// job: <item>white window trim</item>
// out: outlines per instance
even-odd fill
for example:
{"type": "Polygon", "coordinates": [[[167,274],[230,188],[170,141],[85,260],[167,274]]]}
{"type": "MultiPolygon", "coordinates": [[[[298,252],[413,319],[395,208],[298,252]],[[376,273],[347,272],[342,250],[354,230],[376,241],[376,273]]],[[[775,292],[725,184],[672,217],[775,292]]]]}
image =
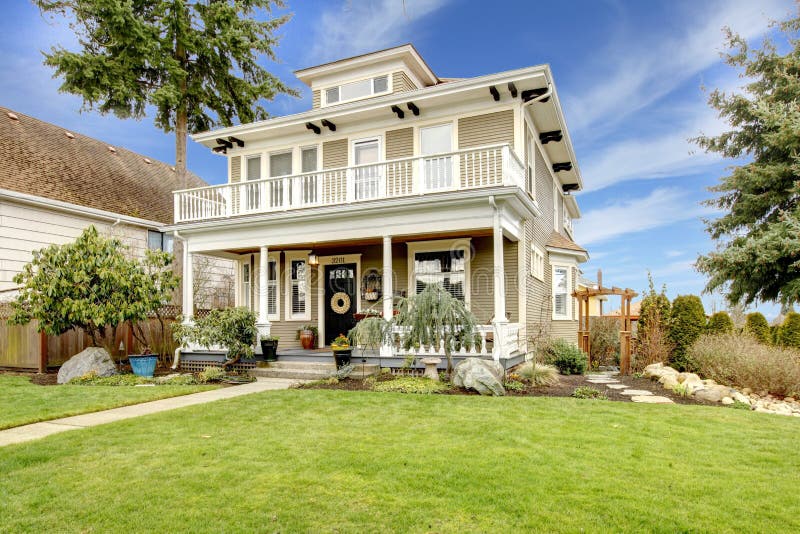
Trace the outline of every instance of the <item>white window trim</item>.
{"type": "Polygon", "coordinates": [[[531,246],[531,266],[530,275],[543,282],[545,281],[545,258],[544,251],[532,241],[531,246]]]}
{"type": "Polygon", "coordinates": [[[253,265],[251,260],[252,255],[248,253],[240,263],[240,277],[241,285],[240,289],[241,301],[241,306],[245,307],[250,310],[254,311],[253,293],[254,283],[253,265]],[[244,279],[244,269],[245,265],[248,266],[249,272],[249,280],[244,279]]]}
{"type": "Polygon", "coordinates": [[[465,267],[465,276],[464,301],[467,309],[470,309],[471,301],[471,238],[458,238],[453,239],[413,242],[407,243],[408,251],[408,295],[414,295],[416,290],[415,255],[418,252],[432,252],[445,251],[459,249],[464,251],[465,267]]]}
{"type": "Polygon", "coordinates": [[[321,156],[322,150],[321,143],[313,144],[301,145],[299,148],[299,166],[298,168],[299,172],[295,174],[317,173],[320,172],[322,165],[321,156]],[[304,172],[302,166],[302,157],[304,150],[316,149],[316,161],[315,165],[316,169],[313,171],[308,171],[304,172]]]}
{"type": "Polygon", "coordinates": [[[275,292],[276,298],[276,304],[275,308],[276,312],[267,316],[270,321],[276,321],[280,320],[281,287],[281,274],[280,267],[281,267],[280,256],[281,252],[277,251],[268,253],[268,262],[275,262],[276,266],[275,292]]]}
{"type": "Polygon", "coordinates": [[[265,159],[263,153],[257,153],[244,156],[244,164],[242,170],[242,182],[255,181],[257,180],[250,180],[248,171],[249,167],[248,163],[251,159],[259,158],[259,180],[264,179],[265,175],[265,159]]]}
{"type": "Polygon", "coordinates": [[[294,148],[290,148],[288,149],[278,150],[269,152],[266,157],[267,163],[267,167],[266,178],[280,178],[288,176],[292,176],[299,173],[295,173],[294,148]],[[288,154],[292,157],[290,158],[291,164],[291,170],[289,174],[277,176],[272,176],[271,159],[272,156],[283,155],[288,154]]]}
{"type": "Polygon", "coordinates": [[[551,263],[551,291],[552,319],[555,321],[559,321],[572,320],[572,315],[571,310],[573,297],[572,299],[573,286],[571,273],[574,266],[563,263],[551,263]],[[556,284],[555,273],[556,269],[565,269],[566,271],[567,284],[566,293],[567,297],[565,301],[566,313],[562,315],[556,313],[555,299],[556,295],[556,284]]]}
{"type": "Polygon", "coordinates": [[[365,77],[345,81],[325,87],[320,87],[320,107],[324,107],[362,100],[369,98],[390,94],[393,92],[393,73],[388,72],[386,73],[379,73],[365,77]],[[349,84],[363,81],[368,79],[371,80],[371,93],[364,96],[345,100],[341,99],[341,86],[349,84]],[[374,89],[374,79],[379,77],[387,76],[387,90],[376,93],[374,89]],[[330,104],[327,99],[327,90],[337,88],[340,99],[330,104]]]}
{"type": "Polygon", "coordinates": [[[308,262],[310,250],[303,250],[301,251],[288,251],[284,252],[285,260],[285,291],[285,321],[311,321],[311,269],[308,262]],[[305,310],[304,314],[292,314],[292,295],[291,293],[292,283],[291,262],[294,260],[302,260],[306,261],[306,287],[305,310]]]}

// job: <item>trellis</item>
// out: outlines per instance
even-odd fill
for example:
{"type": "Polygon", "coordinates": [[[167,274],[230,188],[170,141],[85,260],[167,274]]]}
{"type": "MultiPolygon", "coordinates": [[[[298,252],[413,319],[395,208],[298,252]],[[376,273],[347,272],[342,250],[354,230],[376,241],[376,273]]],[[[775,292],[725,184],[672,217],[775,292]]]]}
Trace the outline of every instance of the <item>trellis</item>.
{"type": "Polygon", "coordinates": [[[630,372],[632,326],[631,313],[631,300],[639,295],[629,288],[623,289],[615,287],[605,289],[600,281],[597,288],[586,288],[573,292],[572,296],[578,300],[578,345],[588,356],[591,367],[591,355],[589,301],[591,297],[612,296],[621,296],[620,318],[621,322],[620,335],[620,373],[627,376],[630,372]]]}

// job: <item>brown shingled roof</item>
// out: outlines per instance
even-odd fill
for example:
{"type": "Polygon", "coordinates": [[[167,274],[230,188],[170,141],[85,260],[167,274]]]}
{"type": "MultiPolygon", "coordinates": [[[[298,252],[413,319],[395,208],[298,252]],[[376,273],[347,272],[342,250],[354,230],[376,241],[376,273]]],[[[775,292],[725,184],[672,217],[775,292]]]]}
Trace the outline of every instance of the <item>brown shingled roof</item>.
{"type": "MultiPolygon", "coordinates": [[[[0,106],[0,188],[164,223],[171,223],[173,219],[173,198],[171,192],[182,187],[170,165],[80,134],[0,106]]],[[[190,172],[188,178],[188,187],[201,187],[208,184],[190,172]]]]}
{"type": "Polygon", "coordinates": [[[557,232],[553,231],[546,245],[548,247],[570,250],[586,253],[588,252],[570,239],[557,232]]]}

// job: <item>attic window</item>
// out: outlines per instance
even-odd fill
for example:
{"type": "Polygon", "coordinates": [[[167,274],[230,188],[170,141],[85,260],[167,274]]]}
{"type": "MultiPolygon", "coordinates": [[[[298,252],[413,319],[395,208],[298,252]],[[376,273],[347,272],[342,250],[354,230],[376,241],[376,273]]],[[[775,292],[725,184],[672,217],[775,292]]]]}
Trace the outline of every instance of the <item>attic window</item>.
{"type": "Polygon", "coordinates": [[[111,146],[109,146],[107,147],[110,152],[115,153],[116,153],[116,151],[115,147],[111,146]]]}
{"type": "Polygon", "coordinates": [[[17,115],[11,112],[8,112],[7,115],[11,120],[18,121],[19,119],[17,115]]]}
{"type": "Polygon", "coordinates": [[[325,102],[327,106],[336,103],[350,101],[382,94],[389,92],[389,79],[388,74],[376,77],[352,82],[329,88],[325,90],[325,102]]]}
{"type": "Polygon", "coordinates": [[[68,131],[66,131],[64,132],[67,138],[71,139],[75,139],[75,135],[72,133],[68,131]]]}

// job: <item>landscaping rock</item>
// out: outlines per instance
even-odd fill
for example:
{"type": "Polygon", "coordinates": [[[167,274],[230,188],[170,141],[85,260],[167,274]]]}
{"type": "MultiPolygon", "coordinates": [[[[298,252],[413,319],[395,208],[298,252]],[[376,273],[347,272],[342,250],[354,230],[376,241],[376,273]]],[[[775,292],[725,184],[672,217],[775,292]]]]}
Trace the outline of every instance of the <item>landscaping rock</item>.
{"type": "Polygon", "coordinates": [[[732,397],[723,397],[720,402],[724,405],[731,405],[735,403],[734,399],[730,398],[732,397]]]}
{"type": "Polygon", "coordinates": [[[725,397],[729,397],[731,391],[729,387],[720,385],[708,385],[694,392],[694,396],[698,399],[710,402],[720,402],[725,397]]]}
{"type": "Polygon", "coordinates": [[[94,371],[98,376],[105,377],[118,374],[117,368],[107,351],[103,348],[99,347],[89,347],[74,356],[62,365],[58,373],[57,380],[57,384],[64,384],[75,378],[77,378],[94,371]]]}
{"type": "Polygon", "coordinates": [[[622,389],[627,389],[628,387],[627,385],[623,384],[606,384],[607,387],[613,389],[617,390],[622,389]]]}
{"type": "Polygon", "coordinates": [[[663,384],[664,389],[672,390],[675,385],[676,387],[679,383],[676,375],[669,374],[665,374],[659,379],[659,383],[663,384]]]}
{"type": "Polygon", "coordinates": [[[750,398],[743,394],[735,391],[733,393],[732,391],[732,396],[733,400],[742,403],[749,405],[751,405],[751,403],[750,398]]]}
{"type": "Polygon", "coordinates": [[[673,404],[674,402],[670,399],[666,397],[660,396],[650,395],[652,396],[632,396],[631,398],[632,402],[640,403],[655,404],[673,404]]]}
{"type": "Polygon", "coordinates": [[[504,375],[504,370],[501,364],[493,360],[487,360],[476,358],[467,358],[459,363],[454,370],[452,382],[456,386],[477,391],[482,395],[489,395],[500,396],[505,395],[505,390],[502,383],[504,375]]]}
{"type": "Polygon", "coordinates": [[[631,396],[648,396],[653,395],[653,393],[647,390],[642,390],[628,389],[626,390],[621,392],[622,395],[631,396]]]}

